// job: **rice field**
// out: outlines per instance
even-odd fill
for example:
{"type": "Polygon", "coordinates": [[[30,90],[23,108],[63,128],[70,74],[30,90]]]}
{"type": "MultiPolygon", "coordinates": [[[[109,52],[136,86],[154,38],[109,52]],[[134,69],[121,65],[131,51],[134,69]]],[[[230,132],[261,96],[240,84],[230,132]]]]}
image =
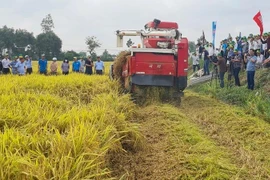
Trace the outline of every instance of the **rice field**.
{"type": "Polygon", "coordinates": [[[207,179],[211,180],[222,179],[270,179],[270,157],[269,153],[270,145],[270,124],[240,108],[223,103],[209,96],[203,95],[187,90],[180,107],[160,102],[156,92],[147,92],[147,102],[145,106],[138,106],[132,102],[129,94],[123,94],[120,88],[119,82],[109,80],[108,73],[110,63],[106,63],[106,75],[102,76],[95,75],[89,76],[73,73],[67,76],[46,76],[37,74],[37,64],[34,64],[34,74],[25,76],[1,75],[0,98],[0,179],[47,180],[115,179],[138,179],[142,180],[155,179],[207,179]]]}

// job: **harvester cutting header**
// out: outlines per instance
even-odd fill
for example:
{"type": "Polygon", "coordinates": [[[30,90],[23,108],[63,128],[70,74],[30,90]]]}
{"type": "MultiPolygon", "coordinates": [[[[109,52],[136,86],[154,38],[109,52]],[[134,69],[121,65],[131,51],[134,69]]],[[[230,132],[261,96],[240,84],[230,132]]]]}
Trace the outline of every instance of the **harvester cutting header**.
{"type": "Polygon", "coordinates": [[[116,31],[117,41],[117,47],[123,47],[124,36],[140,36],[143,45],[134,46],[130,47],[128,51],[121,52],[111,67],[111,72],[110,74],[111,78],[115,78],[120,79],[125,89],[132,93],[138,94],[138,92],[146,87],[161,87],[167,91],[174,93],[164,93],[167,94],[172,94],[172,97],[180,100],[180,96],[183,94],[183,90],[187,87],[188,55],[188,42],[187,38],[183,38],[178,29],[178,24],[174,22],[163,22],[154,18],[154,21],[149,22],[144,26],[145,30],[120,30],[116,31]]]}

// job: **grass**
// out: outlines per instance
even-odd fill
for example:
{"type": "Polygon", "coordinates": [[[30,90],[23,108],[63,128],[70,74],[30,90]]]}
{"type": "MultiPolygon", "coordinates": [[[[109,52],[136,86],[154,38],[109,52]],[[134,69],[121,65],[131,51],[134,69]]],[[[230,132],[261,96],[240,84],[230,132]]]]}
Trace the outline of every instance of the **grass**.
{"type": "Polygon", "coordinates": [[[114,152],[123,152],[125,147],[140,148],[142,137],[138,130],[138,125],[131,122],[135,115],[136,106],[130,101],[130,96],[119,94],[118,86],[117,82],[111,81],[105,76],[87,76],[80,74],[74,74],[67,76],[44,76],[32,74],[34,75],[21,77],[9,75],[0,77],[2,84],[0,88],[0,127],[1,131],[0,136],[0,179],[108,179],[112,178],[110,169],[108,169],[107,157],[114,152]]]}
{"type": "Polygon", "coordinates": [[[227,86],[228,81],[225,81],[225,88],[221,89],[214,83],[210,84],[210,82],[193,86],[191,88],[192,90],[201,94],[208,95],[209,97],[218,99],[223,101],[223,102],[242,107],[245,112],[252,115],[257,116],[269,122],[270,122],[270,96],[269,92],[270,86],[268,81],[270,77],[268,75],[270,70],[266,69],[264,70],[260,70],[256,72],[255,81],[255,90],[253,91],[248,90],[246,86],[246,75],[243,71],[241,74],[241,81],[242,87],[231,87],[231,88],[227,86]]]}
{"type": "Polygon", "coordinates": [[[235,163],[244,171],[248,173],[247,179],[270,179],[270,159],[268,151],[269,147],[270,125],[258,117],[253,117],[242,110],[244,109],[227,105],[211,98],[194,93],[188,92],[183,101],[187,102],[183,104],[182,111],[189,117],[192,122],[197,124],[206,135],[214,140],[216,144],[227,149],[231,153],[235,163]]]}

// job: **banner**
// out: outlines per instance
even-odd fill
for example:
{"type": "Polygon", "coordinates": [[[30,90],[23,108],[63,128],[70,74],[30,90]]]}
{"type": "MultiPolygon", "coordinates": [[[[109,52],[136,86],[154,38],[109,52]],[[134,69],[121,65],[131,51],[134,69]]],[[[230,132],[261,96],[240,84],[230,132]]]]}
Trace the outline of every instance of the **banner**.
{"type": "Polygon", "coordinates": [[[215,47],[215,40],[216,30],[216,26],[217,22],[215,21],[213,21],[212,24],[212,29],[213,43],[212,41],[213,47],[215,47]]]}
{"type": "Polygon", "coordinates": [[[260,10],[253,18],[253,19],[259,27],[260,29],[260,34],[262,37],[263,31],[263,23],[262,16],[260,12],[260,10]]]}

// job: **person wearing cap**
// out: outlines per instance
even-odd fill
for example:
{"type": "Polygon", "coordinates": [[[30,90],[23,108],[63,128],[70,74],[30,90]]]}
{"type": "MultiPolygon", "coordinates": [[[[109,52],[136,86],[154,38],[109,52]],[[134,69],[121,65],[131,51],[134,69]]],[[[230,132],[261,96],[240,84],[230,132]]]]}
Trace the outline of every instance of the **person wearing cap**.
{"type": "Polygon", "coordinates": [[[257,35],[254,40],[254,49],[257,53],[257,51],[261,51],[262,44],[261,40],[260,35],[257,35]]]}
{"type": "Polygon", "coordinates": [[[50,66],[51,74],[53,75],[57,75],[58,64],[57,63],[57,58],[55,57],[54,56],[53,61],[50,66]]]}
{"type": "Polygon", "coordinates": [[[70,68],[69,63],[67,59],[65,59],[62,64],[61,66],[62,74],[64,75],[68,75],[69,74],[69,70],[70,68]]]}
{"type": "Polygon", "coordinates": [[[10,64],[12,70],[12,74],[15,74],[13,75],[17,74],[17,68],[15,67],[16,65],[19,61],[17,60],[18,58],[16,55],[13,59],[13,60],[10,64]]]}
{"type": "Polygon", "coordinates": [[[193,65],[193,73],[195,73],[197,67],[197,70],[200,70],[199,59],[199,58],[196,53],[195,51],[191,56],[192,61],[193,65]]]}
{"type": "Polygon", "coordinates": [[[253,90],[254,90],[255,83],[254,80],[255,73],[256,69],[256,65],[257,57],[256,58],[255,53],[253,49],[252,48],[249,52],[249,54],[246,54],[244,59],[247,64],[247,68],[246,69],[247,73],[248,89],[253,90]]]}
{"type": "Polygon", "coordinates": [[[92,75],[93,71],[92,69],[93,65],[93,63],[91,59],[91,56],[89,56],[85,63],[86,68],[85,73],[85,74],[90,75],[92,75]]]}
{"type": "Polygon", "coordinates": [[[25,75],[26,67],[24,60],[24,57],[23,56],[19,56],[20,61],[16,63],[18,64],[15,65],[17,71],[17,75],[18,73],[20,77],[21,76],[25,75]]]}
{"type": "Polygon", "coordinates": [[[25,56],[25,62],[27,70],[26,68],[26,74],[32,74],[32,70],[33,72],[32,67],[32,61],[28,55],[25,56]]]}
{"type": "Polygon", "coordinates": [[[74,57],[74,61],[72,65],[72,71],[78,73],[80,70],[80,66],[81,66],[79,61],[78,61],[77,57],[74,57]]]}
{"type": "Polygon", "coordinates": [[[47,75],[47,68],[48,64],[47,66],[47,60],[45,58],[45,54],[43,54],[42,53],[41,58],[38,63],[38,65],[39,73],[42,74],[47,75]]]}
{"type": "Polygon", "coordinates": [[[234,50],[235,54],[231,61],[233,63],[232,66],[233,70],[233,74],[235,81],[235,86],[240,86],[240,82],[239,75],[241,68],[242,61],[243,61],[241,52],[236,50],[235,51],[234,50]]]}
{"type": "Polygon", "coordinates": [[[97,62],[95,64],[95,68],[96,74],[101,75],[104,73],[105,69],[105,67],[103,61],[102,62],[100,56],[97,57],[97,62]]]}
{"type": "Polygon", "coordinates": [[[222,88],[224,88],[224,77],[227,70],[226,66],[226,62],[224,56],[223,58],[221,53],[219,53],[217,58],[218,60],[217,62],[213,62],[213,64],[219,66],[219,70],[220,86],[222,88]]]}
{"type": "Polygon", "coordinates": [[[3,71],[2,69],[3,74],[10,74],[10,63],[11,63],[8,57],[9,57],[8,54],[6,54],[4,59],[2,61],[3,71]]]}

